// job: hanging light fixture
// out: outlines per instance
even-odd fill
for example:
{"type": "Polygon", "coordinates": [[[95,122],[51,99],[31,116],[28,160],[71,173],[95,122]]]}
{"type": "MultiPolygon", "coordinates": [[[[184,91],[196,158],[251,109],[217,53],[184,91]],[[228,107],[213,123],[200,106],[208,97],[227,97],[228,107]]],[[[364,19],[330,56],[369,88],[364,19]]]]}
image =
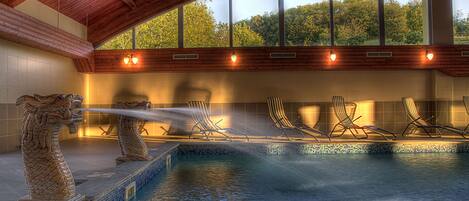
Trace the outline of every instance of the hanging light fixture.
{"type": "Polygon", "coordinates": [[[329,58],[330,56],[330,61],[332,61],[332,62],[336,61],[337,57],[336,53],[332,50],[330,52],[329,58]]]}
{"type": "Polygon", "coordinates": [[[425,56],[428,61],[432,61],[434,57],[434,54],[431,50],[427,49],[426,50],[425,56]]]}
{"type": "Polygon", "coordinates": [[[128,63],[129,65],[131,61],[133,65],[134,63],[134,65],[138,63],[139,60],[138,57],[137,57],[132,54],[125,56],[123,60],[124,64],[128,65],[128,63]]]}
{"type": "Polygon", "coordinates": [[[236,63],[237,59],[237,56],[235,52],[232,52],[231,57],[231,59],[232,63],[236,63]]]}

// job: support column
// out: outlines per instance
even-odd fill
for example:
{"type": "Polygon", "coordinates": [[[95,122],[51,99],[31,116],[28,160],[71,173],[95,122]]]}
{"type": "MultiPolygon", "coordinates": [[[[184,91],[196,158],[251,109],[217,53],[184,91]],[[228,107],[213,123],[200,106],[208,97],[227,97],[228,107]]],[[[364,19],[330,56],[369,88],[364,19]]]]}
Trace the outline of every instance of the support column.
{"type": "Polygon", "coordinates": [[[429,35],[431,44],[436,45],[453,45],[453,21],[452,4],[452,0],[428,0],[427,4],[429,7],[429,11],[428,11],[430,15],[428,23],[430,23],[429,28],[431,32],[429,35]]]}

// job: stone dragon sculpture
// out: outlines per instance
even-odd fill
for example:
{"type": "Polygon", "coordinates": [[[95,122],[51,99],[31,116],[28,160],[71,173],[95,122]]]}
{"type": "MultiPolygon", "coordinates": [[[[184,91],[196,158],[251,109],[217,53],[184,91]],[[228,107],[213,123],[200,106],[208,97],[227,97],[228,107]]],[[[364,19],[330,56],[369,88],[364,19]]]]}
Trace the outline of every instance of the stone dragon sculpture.
{"type": "Polygon", "coordinates": [[[75,201],[82,200],[83,196],[77,195],[75,191],[75,186],[74,179],[61,151],[59,144],[59,135],[61,130],[64,125],[68,125],[70,133],[77,133],[77,123],[82,120],[82,112],[77,108],[81,108],[81,104],[83,99],[81,96],[69,94],[54,94],[56,95],[42,96],[36,95],[32,96],[26,95],[17,99],[17,106],[24,106],[24,115],[22,131],[22,152],[25,169],[25,175],[27,184],[30,190],[30,195],[20,200],[49,201],[75,201]]]}
{"type": "MultiPolygon", "coordinates": [[[[140,135],[140,126],[141,120],[134,117],[119,115],[118,131],[118,135],[119,143],[121,150],[122,156],[116,159],[117,164],[127,161],[135,161],[150,160],[151,158],[148,152],[148,148],[140,135]]],[[[146,110],[151,107],[151,103],[147,101],[137,101],[133,102],[119,102],[114,105],[115,108],[124,109],[142,110],[146,110]]]]}

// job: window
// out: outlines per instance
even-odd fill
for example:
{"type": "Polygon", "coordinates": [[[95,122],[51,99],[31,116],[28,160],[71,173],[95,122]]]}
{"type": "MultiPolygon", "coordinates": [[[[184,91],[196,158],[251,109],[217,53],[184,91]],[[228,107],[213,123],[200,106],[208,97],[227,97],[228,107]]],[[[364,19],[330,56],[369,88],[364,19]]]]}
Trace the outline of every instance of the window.
{"type": "Polygon", "coordinates": [[[385,0],[384,9],[385,27],[385,31],[386,45],[407,45],[422,44],[424,40],[424,19],[423,14],[424,12],[423,7],[422,0],[385,0]]]}
{"type": "Polygon", "coordinates": [[[229,47],[229,0],[198,0],[189,4],[184,7],[184,47],[229,47]]]}
{"type": "Polygon", "coordinates": [[[378,0],[334,0],[334,7],[335,45],[379,45],[379,29],[378,6],[378,0]]]}
{"type": "Polygon", "coordinates": [[[101,50],[122,49],[132,49],[132,29],[120,34],[101,45],[98,49],[101,50]]]}
{"type": "Polygon", "coordinates": [[[329,0],[284,0],[285,16],[285,42],[287,46],[300,46],[323,45],[330,45],[330,13],[329,0]]]}
{"type": "Polygon", "coordinates": [[[167,48],[178,48],[178,11],[179,10],[175,9],[162,15],[156,17],[136,27],[136,49],[144,49],[167,48]]]}
{"type": "Polygon", "coordinates": [[[278,4],[278,0],[233,0],[233,30],[234,34],[233,36],[234,46],[275,46],[279,45],[279,25],[278,4]]]}
{"type": "Polygon", "coordinates": [[[457,44],[469,44],[469,4],[468,0],[453,0],[453,16],[454,24],[453,22],[454,30],[454,43],[457,44]]]}

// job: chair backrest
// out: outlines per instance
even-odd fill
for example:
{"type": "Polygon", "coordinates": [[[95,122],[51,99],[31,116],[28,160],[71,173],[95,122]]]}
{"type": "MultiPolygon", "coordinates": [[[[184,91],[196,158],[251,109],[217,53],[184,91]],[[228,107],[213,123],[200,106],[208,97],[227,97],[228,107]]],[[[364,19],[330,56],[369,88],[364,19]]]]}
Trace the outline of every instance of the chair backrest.
{"type": "Polygon", "coordinates": [[[463,101],[466,111],[467,114],[469,114],[469,96],[463,96],[463,101]]]}
{"type": "Polygon", "coordinates": [[[268,97],[267,100],[268,107],[269,111],[269,115],[274,122],[275,122],[275,126],[279,128],[291,128],[295,127],[286,116],[285,111],[283,106],[283,102],[280,98],[276,97],[268,97]]]}
{"type": "Polygon", "coordinates": [[[213,123],[210,118],[210,114],[209,109],[207,105],[204,101],[189,101],[188,104],[189,108],[192,109],[192,116],[195,122],[199,124],[203,129],[208,130],[216,130],[221,129],[213,123]]]}
{"type": "Polygon", "coordinates": [[[419,113],[415,104],[415,102],[413,98],[409,97],[403,97],[402,100],[405,111],[408,118],[416,124],[422,126],[429,126],[429,123],[424,120],[419,113]]]}
{"type": "Polygon", "coordinates": [[[346,104],[344,98],[341,96],[333,96],[332,101],[334,112],[337,118],[341,125],[348,127],[354,126],[353,125],[353,114],[354,116],[356,105],[353,108],[351,114],[352,116],[350,116],[347,112],[346,104]]]}

